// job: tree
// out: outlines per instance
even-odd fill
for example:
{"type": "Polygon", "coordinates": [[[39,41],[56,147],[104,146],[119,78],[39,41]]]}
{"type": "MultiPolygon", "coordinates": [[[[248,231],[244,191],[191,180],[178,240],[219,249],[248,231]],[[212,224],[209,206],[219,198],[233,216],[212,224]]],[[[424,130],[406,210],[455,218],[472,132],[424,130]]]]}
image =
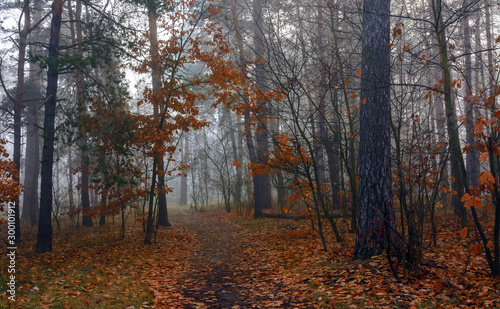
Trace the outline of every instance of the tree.
{"type": "MultiPolygon", "coordinates": [[[[87,213],[90,207],[89,186],[89,178],[90,173],[89,168],[90,164],[89,160],[88,147],[86,132],[80,128],[79,138],[81,169],[81,182],[80,186],[81,202],[81,206],[83,210],[82,223],[83,226],[89,227],[93,226],[92,218],[87,213]]],[[[76,0],[75,18],[74,29],[72,32],[72,39],[73,43],[76,47],[76,57],[83,60],[83,47],[82,4],[82,0],[76,0]]],[[[77,105],[79,112],[79,117],[84,118],[87,113],[87,107],[84,87],[85,85],[85,80],[83,68],[77,65],[75,69],[76,97],[77,105]]],[[[70,13],[71,17],[71,2],[69,2],[70,13]]]]}
{"type": "MultiPolygon", "coordinates": [[[[26,142],[25,169],[23,205],[23,219],[28,219],[31,225],[35,225],[38,217],[39,205],[39,195],[38,190],[39,186],[38,182],[40,173],[40,107],[42,104],[42,99],[43,95],[40,74],[40,68],[39,63],[31,61],[29,64],[29,82],[26,83],[25,90],[24,104],[26,105],[26,142]]],[[[43,32],[39,28],[34,26],[31,31],[29,37],[29,53],[32,55],[38,54],[40,50],[36,43],[43,32]]],[[[40,0],[35,0],[33,3],[33,11],[31,24],[36,25],[42,21],[42,4],[40,0]]]]}
{"type": "Polygon", "coordinates": [[[390,0],[364,0],[363,5],[362,63],[359,156],[359,197],[357,235],[356,241],[355,256],[359,258],[367,258],[371,256],[381,254],[387,247],[388,241],[392,239],[394,232],[395,220],[392,208],[392,185],[390,123],[391,119],[390,96],[390,0]]]}
{"type": "Polygon", "coordinates": [[[52,15],[50,36],[48,60],[47,87],[45,105],[44,128],[44,137],[41,167],[41,183],[40,210],[36,251],[39,253],[52,251],[52,228],[51,217],[53,196],[52,198],[53,179],[54,145],[56,108],[58,84],[58,77],[59,73],[57,60],[60,40],[60,35],[63,6],[62,0],[54,0],[52,4],[52,15]]]}
{"type": "MultiPolygon", "coordinates": [[[[179,206],[183,206],[187,205],[188,201],[188,188],[187,177],[182,176],[180,182],[180,193],[179,206]]],[[[188,158],[189,152],[190,154],[189,139],[189,135],[187,134],[183,134],[182,141],[182,164],[187,164],[188,158]]]]}
{"type": "MultiPolygon", "coordinates": [[[[267,99],[265,94],[268,90],[266,83],[265,65],[264,34],[263,19],[262,0],[253,0],[253,15],[254,23],[253,27],[255,62],[255,79],[257,95],[257,105],[255,113],[258,121],[255,144],[255,156],[250,155],[251,162],[261,163],[265,163],[267,160],[265,155],[268,151],[269,145],[267,112],[267,99]]],[[[258,174],[253,177],[254,183],[254,203],[255,207],[254,214],[255,219],[261,217],[263,209],[267,209],[271,208],[272,197],[271,192],[271,183],[270,174],[258,174]]],[[[249,145],[249,151],[253,147],[249,145]]]]}
{"type": "MultiPolygon", "coordinates": [[[[158,13],[158,2],[155,0],[148,0],[146,4],[148,15],[148,19],[150,51],[150,56],[153,64],[151,68],[152,80],[152,89],[153,93],[157,92],[161,86],[161,73],[160,67],[155,65],[159,60],[157,25],[158,13]]],[[[168,216],[166,202],[166,192],[162,189],[165,185],[164,167],[163,158],[158,158],[157,166],[158,172],[158,186],[159,190],[158,203],[158,224],[164,226],[171,226],[168,220],[168,216]]],[[[160,104],[154,105],[154,110],[156,117],[159,117],[159,112],[163,112],[163,110],[157,110],[160,108],[160,104]]]]}
{"type": "MultiPolygon", "coordinates": [[[[17,90],[16,99],[14,107],[14,155],[13,159],[16,165],[17,170],[16,181],[20,182],[21,160],[21,130],[22,124],[21,120],[22,116],[22,111],[24,92],[24,86],[25,77],[24,79],[27,41],[28,35],[31,29],[30,2],[29,0],[23,0],[23,9],[21,15],[24,19],[23,29],[19,28],[19,52],[17,74],[17,90]]],[[[19,199],[14,200],[15,206],[15,236],[16,242],[20,242],[21,238],[20,221],[20,214],[19,199]]]]}
{"type": "MultiPolygon", "coordinates": [[[[169,175],[173,171],[162,171],[158,169],[160,163],[167,157],[166,162],[173,162],[173,155],[177,149],[173,142],[181,131],[197,130],[209,123],[197,118],[200,109],[195,104],[211,97],[215,106],[220,103],[228,104],[236,95],[241,78],[240,74],[231,67],[229,61],[225,59],[230,50],[227,42],[222,35],[219,26],[210,18],[220,12],[210,4],[200,3],[195,7],[195,2],[184,2],[181,9],[177,10],[171,14],[165,14],[163,24],[170,36],[167,40],[159,40],[158,56],[153,54],[135,69],[140,72],[145,72],[147,68],[153,67],[164,74],[158,76],[160,80],[158,89],[148,88],[144,91],[144,99],[139,104],[151,104],[153,108],[153,115],[137,115],[137,122],[140,126],[141,135],[139,144],[153,159],[152,174],[149,187],[149,202],[145,244],[151,244],[154,222],[154,203],[156,198],[171,190],[168,186],[160,183],[159,179],[165,175],[169,175]],[[200,66],[193,66],[198,62],[200,66]]],[[[142,41],[136,47],[136,52],[141,53],[142,41]]],[[[185,169],[183,165],[176,169],[185,169]]],[[[146,41],[151,43],[150,38],[146,41]]]]}

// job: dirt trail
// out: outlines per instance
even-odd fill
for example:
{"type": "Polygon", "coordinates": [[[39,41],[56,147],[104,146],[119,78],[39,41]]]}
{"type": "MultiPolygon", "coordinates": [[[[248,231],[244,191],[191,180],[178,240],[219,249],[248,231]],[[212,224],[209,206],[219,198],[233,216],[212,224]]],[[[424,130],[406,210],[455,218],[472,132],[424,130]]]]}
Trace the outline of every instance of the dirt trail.
{"type": "Polygon", "coordinates": [[[157,302],[156,308],[278,308],[308,308],[298,295],[293,296],[271,262],[265,251],[252,242],[247,231],[232,222],[220,212],[208,212],[204,213],[180,214],[171,214],[171,222],[180,225],[190,233],[194,234],[195,241],[186,257],[185,265],[179,274],[169,274],[170,279],[163,281],[168,295],[162,295],[163,300],[174,297],[179,301],[174,305],[163,306],[157,302]],[[171,284],[176,286],[176,293],[172,293],[173,288],[171,284]]]}
{"type": "MultiPolygon", "coordinates": [[[[198,274],[196,280],[185,286],[183,293],[187,297],[193,299],[196,304],[204,304],[210,308],[231,308],[235,303],[240,303],[244,297],[243,292],[241,288],[234,279],[234,270],[230,268],[238,259],[238,254],[235,245],[236,233],[237,227],[224,220],[213,218],[207,220],[207,216],[200,216],[196,213],[183,216],[178,216],[179,222],[189,230],[195,231],[200,243],[195,252],[197,253],[190,260],[191,264],[194,268],[194,274],[198,274]]],[[[196,308],[195,304],[192,308],[196,308]]]]}

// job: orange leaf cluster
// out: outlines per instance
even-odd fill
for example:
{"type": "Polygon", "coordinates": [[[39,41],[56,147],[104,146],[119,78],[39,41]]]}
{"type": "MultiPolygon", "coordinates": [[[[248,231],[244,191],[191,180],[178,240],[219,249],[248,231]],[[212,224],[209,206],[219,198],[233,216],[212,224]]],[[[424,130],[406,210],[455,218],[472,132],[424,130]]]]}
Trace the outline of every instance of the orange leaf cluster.
{"type": "Polygon", "coordinates": [[[4,203],[8,202],[19,196],[22,190],[22,185],[18,184],[16,180],[17,171],[16,166],[14,162],[8,158],[9,156],[4,147],[6,141],[0,138],[0,211],[4,211],[4,203]]]}

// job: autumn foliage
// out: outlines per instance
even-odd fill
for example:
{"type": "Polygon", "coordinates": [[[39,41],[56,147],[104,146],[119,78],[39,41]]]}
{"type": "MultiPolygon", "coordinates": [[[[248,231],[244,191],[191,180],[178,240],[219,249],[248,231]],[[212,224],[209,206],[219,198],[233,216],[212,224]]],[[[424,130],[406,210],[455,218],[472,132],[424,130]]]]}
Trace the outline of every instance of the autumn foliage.
{"type": "MultiPolygon", "coordinates": [[[[174,156],[183,150],[178,147],[177,141],[183,133],[207,126],[208,122],[200,117],[200,105],[204,103],[214,107],[220,104],[230,106],[241,89],[243,80],[240,72],[234,68],[228,58],[230,47],[223,34],[220,26],[213,17],[221,12],[209,2],[198,4],[196,10],[194,1],[180,3],[181,8],[159,15],[157,23],[162,25],[160,31],[169,35],[152,38],[151,33],[147,32],[140,36],[130,50],[138,57],[123,65],[141,74],[147,74],[153,71],[160,72],[158,84],[146,86],[142,92],[142,100],[132,103],[128,96],[96,95],[89,102],[90,113],[81,120],[84,131],[89,132],[93,145],[94,159],[91,167],[92,173],[93,187],[102,197],[100,204],[92,210],[88,211],[88,215],[115,215],[128,206],[136,206],[138,199],[143,198],[153,199],[173,190],[167,182],[160,186],[160,178],[181,174],[189,166],[177,163],[174,156]],[[143,171],[149,159],[154,161],[153,168],[143,171]],[[156,44],[157,54],[151,54],[152,44],[156,44]],[[161,165],[163,170],[156,169],[161,165]]],[[[109,64],[111,70],[117,70],[116,64],[109,64]]],[[[174,6],[174,3],[165,3],[165,7],[174,6]]],[[[157,211],[152,208],[149,213],[157,211]]]]}
{"type": "MultiPolygon", "coordinates": [[[[7,202],[11,201],[20,195],[22,190],[22,185],[19,185],[15,178],[17,174],[16,167],[13,161],[9,159],[9,156],[4,147],[6,140],[0,140],[0,212],[4,211],[4,207],[7,202]]],[[[3,219],[1,219],[0,224],[3,223],[3,219]]]]}

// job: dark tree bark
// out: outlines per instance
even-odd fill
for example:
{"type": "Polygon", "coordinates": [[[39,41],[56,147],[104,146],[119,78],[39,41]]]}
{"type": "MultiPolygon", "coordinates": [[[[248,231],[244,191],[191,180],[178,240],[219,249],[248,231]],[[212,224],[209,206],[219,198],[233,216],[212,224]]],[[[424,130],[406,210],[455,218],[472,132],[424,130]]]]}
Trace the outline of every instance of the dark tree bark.
{"type": "Polygon", "coordinates": [[[54,0],[52,4],[52,10],[51,33],[49,45],[49,61],[47,77],[47,86],[45,106],[44,129],[44,137],[41,167],[41,185],[40,208],[37,243],[36,252],[52,252],[52,230],[51,217],[53,197],[52,195],[53,183],[52,179],[53,173],[54,152],[55,120],[56,107],[58,83],[58,68],[57,61],[60,37],[61,22],[63,7],[62,0],[54,0]]]}
{"type": "MultiPolygon", "coordinates": [[[[157,176],[158,180],[159,193],[158,200],[158,224],[162,226],[170,226],[167,209],[166,200],[166,194],[164,190],[165,184],[164,169],[163,158],[159,158],[157,168],[159,172],[157,176]]],[[[157,9],[154,1],[148,1],[147,5],[150,36],[150,43],[151,47],[150,52],[151,58],[154,64],[158,63],[159,59],[158,53],[157,20],[157,9]]],[[[154,93],[161,89],[161,73],[157,66],[152,67],[152,89],[154,93]]],[[[155,117],[159,117],[158,110],[158,104],[155,102],[155,117]]],[[[163,107],[160,107],[160,112],[163,112],[163,107]]]]}
{"type": "MultiPolygon", "coordinates": [[[[263,93],[267,91],[265,71],[265,64],[263,60],[264,54],[264,39],[262,17],[262,0],[253,0],[254,35],[254,50],[256,58],[261,60],[256,61],[255,68],[255,77],[258,91],[263,93]]],[[[267,102],[263,98],[258,104],[259,109],[257,112],[258,124],[256,136],[255,158],[257,163],[266,163],[267,161],[264,155],[268,152],[269,145],[266,114],[267,110],[267,102]]],[[[255,204],[254,217],[261,217],[263,209],[270,209],[272,202],[270,173],[263,175],[258,175],[253,178],[254,182],[254,202],[255,204]]]]}
{"type": "Polygon", "coordinates": [[[394,226],[394,219],[391,200],[392,196],[390,140],[390,52],[389,48],[390,38],[390,0],[364,0],[363,5],[362,58],[361,105],[360,114],[359,177],[360,181],[357,235],[355,252],[355,256],[359,258],[365,258],[382,253],[386,247],[386,236],[392,237],[389,226],[394,226]]]}
{"type": "Polygon", "coordinates": [[[442,66],[443,80],[444,82],[443,87],[448,134],[448,139],[450,150],[451,168],[452,170],[451,175],[455,178],[454,187],[458,194],[455,198],[460,216],[461,227],[466,227],[468,224],[468,218],[467,211],[460,199],[468,189],[465,165],[462,155],[462,151],[460,145],[458,126],[455,111],[455,106],[452,94],[452,89],[451,84],[452,80],[447,48],[446,29],[441,12],[443,5],[441,0],[435,0],[431,2],[434,21],[434,30],[442,66]]]}

